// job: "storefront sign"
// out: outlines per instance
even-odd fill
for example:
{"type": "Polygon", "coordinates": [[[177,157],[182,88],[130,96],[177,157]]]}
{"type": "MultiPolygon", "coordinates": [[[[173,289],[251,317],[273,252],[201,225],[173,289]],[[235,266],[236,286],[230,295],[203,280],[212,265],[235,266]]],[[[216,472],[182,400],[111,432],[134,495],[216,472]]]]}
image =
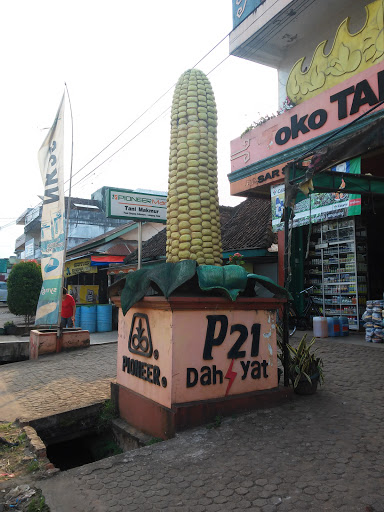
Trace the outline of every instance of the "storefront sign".
{"type": "Polygon", "coordinates": [[[281,181],[285,173],[284,168],[286,164],[278,168],[272,169],[258,173],[247,179],[245,184],[246,188],[252,188],[256,186],[267,184],[274,182],[281,181]]]}
{"type": "Polygon", "coordinates": [[[64,274],[66,278],[67,277],[78,274],[83,272],[88,273],[97,273],[97,266],[91,266],[91,258],[81,258],[75,260],[67,261],[65,264],[64,274]]]}
{"type": "Polygon", "coordinates": [[[129,220],[146,221],[166,223],[166,217],[167,197],[164,195],[154,195],[143,193],[137,193],[131,190],[117,189],[108,189],[107,196],[108,203],[107,206],[107,217],[112,218],[123,218],[129,220]]]}
{"type": "MultiPolygon", "coordinates": [[[[377,95],[369,83],[366,79],[362,80],[356,84],[345,88],[329,97],[329,104],[335,103],[337,106],[337,116],[338,120],[343,120],[360,112],[362,107],[367,106],[371,107],[378,103],[384,99],[384,71],[377,72],[377,83],[375,88],[378,92],[377,95]]],[[[276,132],[275,139],[276,144],[281,146],[286,144],[291,138],[296,139],[300,134],[306,134],[313,130],[317,130],[326,124],[328,117],[328,110],[332,105],[325,105],[327,109],[323,108],[305,114],[299,117],[296,115],[291,116],[289,125],[281,128],[276,132]]]]}
{"type": "MultiPolygon", "coordinates": [[[[317,223],[332,219],[361,214],[361,196],[356,194],[345,194],[341,187],[336,193],[315,193],[311,194],[306,198],[296,203],[294,210],[293,227],[303,226],[312,223],[317,223]]],[[[280,184],[271,186],[272,227],[274,232],[279,231],[284,229],[284,224],[281,220],[284,207],[285,185],[280,184]]],[[[332,168],[332,171],[355,174],[360,174],[360,169],[361,159],[359,157],[332,168]]]]}
{"type": "MultiPolygon", "coordinates": [[[[273,171],[292,158],[283,158],[284,152],[317,137],[323,136],[346,125],[357,118],[384,99],[384,66],[382,62],[358,74],[281,114],[256,127],[243,136],[231,141],[231,169],[232,173],[243,169],[257,163],[261,170],[245,179],[239,172],[239,180],[235,180],[235,176],[231,177],[231,193],[239,194],[247,189],[246,185],[251,179],[254,187],[263,186],[265,181],[258,177],[261,173],[273,171]],[[281,153],[280,161],[276,167],[276,157],[281,153]],[[232,191],[233,186],[237,181],[242,182],[232,191]],[[270,161],[273,156],[275,163],[270,161]]],[[[379,105],[375,112],[384,109],[384,105],[379,105]]]]}

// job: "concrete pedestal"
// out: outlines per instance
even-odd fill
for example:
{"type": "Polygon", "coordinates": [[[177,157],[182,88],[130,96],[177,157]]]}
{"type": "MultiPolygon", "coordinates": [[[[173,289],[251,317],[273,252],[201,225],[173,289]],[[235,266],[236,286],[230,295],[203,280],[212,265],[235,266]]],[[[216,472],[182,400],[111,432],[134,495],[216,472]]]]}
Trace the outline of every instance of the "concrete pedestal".
{"type": "Polygon", "coordinates": [[[57,338],[57,329],[41,329],[39,330],[31,330],[30,333],[30,352],[29,350],[30,359],[37,359],[39,355],[58,352],[62,350],[66,350],[80,348],[85,348],[90,346],[90,338],[89,331],[78,329],[64,329],[61,337],[57,338]]]}
{"type": "MultiPolygon", "coordinates": [[[[136,428],[156,437],[169,438],[178,430],[207,422],[218,416],[262,406],[269,406],[288,392],[278,390],[277,354],[275,316],[283,301],[273,299],[239,298],[235,302],[219,297],[172,297],[167,300],[163,297],[146,297],[123,315],[120,307],[119,316],[116,393],[121,417],[136,428]]],[[[114,304],[121,306],[119,297],[113,297],[114,304]]]]}

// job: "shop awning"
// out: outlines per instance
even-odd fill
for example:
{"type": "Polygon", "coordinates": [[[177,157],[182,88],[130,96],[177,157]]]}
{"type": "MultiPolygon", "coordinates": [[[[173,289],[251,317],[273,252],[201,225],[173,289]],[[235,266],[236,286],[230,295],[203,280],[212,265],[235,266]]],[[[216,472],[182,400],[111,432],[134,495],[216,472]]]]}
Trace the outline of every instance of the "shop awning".
{"type": "Polygon", "coordinates": [[[124,260],[126,256],[121,256],[107,255],[97,256],[93,255],[92,257],[91,255],[91,266],[95,266],[106,265],[112,263],[123,263],[124,260]]]}
{"type": "Polygon", "coordinates": [[[342,188],[343,193],[356,194],[367,194],[373,196],[384,196],[384,178],[370,175],[355,175],[347,173],[336,173],[332,171],[325,171],[314,176],[313,180],[314,188],[314,192],[333,192],[342,188]]]}
{"type": "Polygon", "coordinates": [[[306,189],[309,185],[314,187],[313,192],[336,192],[344,179],[343,192],[357,194],[367,194],[375,196],[384,196],[384,182],[383,178],[367,175],[358,175],[342,173],[333,173],[330,169],[343,162],[375,150],[384,149],[384,116],[382,116],[365,127],[334,142],[330,141],[327,146],[315,149],[312,153],[294,162],[289,163],[286,168],[286,200],[288,205],[299,199],[300,189],[306,189]]]}

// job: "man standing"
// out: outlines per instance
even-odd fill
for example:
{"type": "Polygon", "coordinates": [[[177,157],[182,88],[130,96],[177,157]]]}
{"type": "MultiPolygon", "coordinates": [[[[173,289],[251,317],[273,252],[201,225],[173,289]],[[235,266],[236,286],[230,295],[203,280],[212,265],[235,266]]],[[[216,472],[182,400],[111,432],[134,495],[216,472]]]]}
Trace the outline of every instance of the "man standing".
{"type": "Polygon", "coordinates": [[[67,327],[74,327],[75,321],[76,305],[75,301],[72,296],[68,293],[66,288],[63,288],[62,296],[61,319],[61,324],[60,324],[62,328],[67,327]]]}

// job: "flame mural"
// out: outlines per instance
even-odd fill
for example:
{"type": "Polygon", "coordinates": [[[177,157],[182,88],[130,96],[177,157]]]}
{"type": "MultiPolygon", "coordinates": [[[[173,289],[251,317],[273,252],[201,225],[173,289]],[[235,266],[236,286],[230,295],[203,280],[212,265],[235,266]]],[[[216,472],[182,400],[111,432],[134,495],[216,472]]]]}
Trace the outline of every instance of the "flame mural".
{"type": "Polygon", "coordinates": [[[288,96],[296,105],[342,82],[348,78],[382,61],[384,57],[384,43],[383,0],[376,0],[365,7],[367,15],[363,28],[353,35],[349,30],[349,18],[345,19],[338,28],[331,51],[326,55],[324,50],[328,40],[324,41],[318,45],[314,53],[311,63],[306,71],[302,71],[305,57],[296,62],[289,75],[286,87],[288,96]]]}

